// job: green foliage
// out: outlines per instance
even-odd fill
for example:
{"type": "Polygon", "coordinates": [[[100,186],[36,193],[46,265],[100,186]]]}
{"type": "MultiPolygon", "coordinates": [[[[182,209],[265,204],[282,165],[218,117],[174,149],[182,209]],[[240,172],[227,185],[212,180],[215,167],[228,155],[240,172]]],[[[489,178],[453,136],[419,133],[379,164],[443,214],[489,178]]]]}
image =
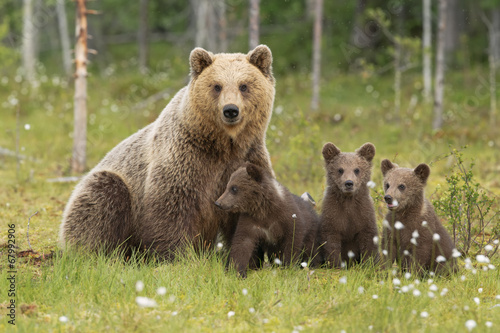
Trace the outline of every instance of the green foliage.
{"type": "MultiPolygon", "coordinates": [[[[476,181],[473,169],[476,162],[472,161],[466,166],[462,151],[453,148],[449,156],[454,157],[455,163],[451,173],[445,176],[446,181],[448,188],[441,193],[439,193],[439,197],[433,202],[438,211],[445,217],[453,232],[453,238],[458,249],[462,253],[468,256],[470,252],[478,253],[482,252],[485,245],[492,245],[494,241],[499,239],[500,233],[500,215],[498,209],[498,198],[495,198],[493,194],[489,193],[476,181]]],[[[493,251],[488,251],[487,255],[492,255],[498,250],[498,240],[493,251]]]]}

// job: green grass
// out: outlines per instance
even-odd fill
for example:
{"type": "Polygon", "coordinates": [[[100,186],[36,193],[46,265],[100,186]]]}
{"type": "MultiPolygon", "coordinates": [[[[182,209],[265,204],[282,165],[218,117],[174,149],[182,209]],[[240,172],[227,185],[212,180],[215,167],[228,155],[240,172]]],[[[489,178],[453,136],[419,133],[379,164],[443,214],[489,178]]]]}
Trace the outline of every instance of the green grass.
{"type": "MultiPolygon", "coordinates": [[[[463,269],[455,276],[433,279],[438,289],[433,299],[428,296],[429,286],[426,277],[418,284],[413,276],[408,281],[396,270],[401,286],[394,285],[392,272],[370,267],[358,267],[348,270],[317,269],[308,279],[308,271],[297,268],[282,269],[268,268],[250,273],[248,279],[240,280],[233,272],[224,272],[224,261],[219,254],[197,256],[190,254],[173,263],[155,264],[132,260],[126,263],[117,258],[66,253],[38,262],[19,257],[17,263],[17,324],[15,328],[7,324],[6,310],[7,224],[15,224],[18,252],[29,249],[26,235],[29,216],[38,211],[31,221],[29,230],[31,246],[38,254],[56,251],[58,228],[64,206],[75,183],[48,183],[47,179],[70,175],[73,83],[50,73],[55,66],[48,60],[47,69],[41,68],[40,86],[33,90],[25,81],[17,82],[12,71],[0,74],[0,147],[15,151],[18,124],[20,153],[31,158],[18,163],[14,157],[0,156],[0,218],[2,226],[0,237],[0,266],[3,272],[0,281],[0,331],[7,329],[21,332],[46,331],[250,331],[289,332],[295,330],[335,332],[383,331],[396,332],[419,331],[465,331],[465,322],[472,318],[479,324],[475,331],[496,331],[500,325],[499,307],[500,279],[498,269],[485,271],[473,260],[477,271],[463,269]],[[135,301],[137,295],[154,298],[158,305],[154,308],[139,308],[135,301]],[[411,292],[399,293],[398,287],[411,284],[422,293],[418,298],[411,292]],[[135,292],[135,282],[142,280],[146,286],[141,293],[135,292]],[[156,295],[156,288],[166,286],[167,295],[156,295]],[[67,323],[59,322],[61,315],[69,318],[67,323]],[[439,295],[444,287],[450,291],[444,296],[439,295]],[[491,330],[484,325],[488,321],[493,323],[491,330]],[[479,297],[480,305],[474,303],[473,297],[479,297]],[[16,121],[17,109],[20,115],[19,125],[16,121]],[[430,315],[425,318],[420,315],[425,311],[430,315]],[[230,310],[236,314],[228,319],[230,310]],[[344,275],[347,283],[339,282],[344,275]]],[[[392,80],[391,76],[367,77],[327,69],[324,73],[321,92],[322,108],[315,114],[309,113],[310,83],[308,75],[297,73],[277,77],[275,110],[267,135],[267,143],[278,180],[295,193],[310,192],[320,205],[324,189],[324,174],[321,150],[324,143],[332,141],[344,151],[352,151],[370,140],[377,148],[372,177],[380,192],[382,177],[378,166],[383,158],[393,159],[402,166],[413,167],[422,162],[430,163],[432,171],[427,190],[429,198],[442,188],[455,162],[445,156],[452,148],[469,147],[463,151],[465,159],[475,159],[474,174],[483,188],[496,196],[500,195],[500,183],[498,175],[500,137],[488,121],[488,96],[474,95],[484,69],[476,68],[474,73],[447,73],[446,126],[441,132],[431,131],[432,109],[420,100],[420,73],[405,73],[400,120],[396,120],[392,108],[392,80]],[[412,98],[418,98],[415,107],[409,107],[412,98]]],[[[140,109],[134,108],[137,104],[156,92],[168,89],[170,97],[187,82],[187,51],[174,49],[166,51],[155,45],[153,68],[150,74],[142,75],[133,69],[135,62],[119,47],[110,51],[117,64],[89,77],[88,168],[92,167],[117,143],[155,119],[169,100],[162,100],[140,109]]],[[[386,209],[376,200],[378,223],[382,221],[386,209]]],[[[499,254],[492,257],[492,264],[500,267],[499,254]]]]}

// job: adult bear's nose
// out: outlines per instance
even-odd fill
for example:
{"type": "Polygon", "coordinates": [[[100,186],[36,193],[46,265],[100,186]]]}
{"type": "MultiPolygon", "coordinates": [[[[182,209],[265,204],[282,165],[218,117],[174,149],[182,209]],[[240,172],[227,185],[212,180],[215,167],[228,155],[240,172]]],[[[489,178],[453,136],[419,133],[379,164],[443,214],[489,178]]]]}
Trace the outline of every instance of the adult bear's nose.
{"type": "Polygon", "coordinates": [[[225,118],[229,120],[233,120],[238,117],[239,113],[239,109],[236,105],[232,104],[228,104],[223,107],[223,114],[225,118]]]}

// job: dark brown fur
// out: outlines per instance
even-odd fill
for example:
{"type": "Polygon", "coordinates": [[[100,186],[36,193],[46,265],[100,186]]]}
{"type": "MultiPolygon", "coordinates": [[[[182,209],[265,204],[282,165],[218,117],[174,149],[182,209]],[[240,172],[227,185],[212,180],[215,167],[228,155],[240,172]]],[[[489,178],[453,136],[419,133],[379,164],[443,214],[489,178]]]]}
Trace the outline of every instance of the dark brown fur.
{"type": "Polygon", "coordinates": [[[385,261],[391,264],[397,259],[405,270],[416,270],[417,272],[432,271],[445,274],[456,268],[456,260],[451,256],[454,245],[452,240],[445,228],[441,224],[431,204],[424,196],[424,189],[431,169],[425,164],[418,165],[415,169],[401,168],[387,160],[382,160],[381,167],[384,178],[385,199],[389,210],[386,219],[382,244],[383,244],[385,261]],[[417,245],[412,244],[411,239],[415,230],[418,232],[417,245]],[[397,221],[401,222],[405,228],[398,230],[394,229],[394,225],[397,221]],[[435,258],[440,255],[446,258],[446,262],[437,263],[435,258]],[[436,232],[440,238],[439,242],[433,241],[433,236],[436,232]],[[423,220],[427,222],[426,226],[422,224],[423,220]]]}
{"type": "Polygon", "coordinates": [[[138,247],[149,248],[165,258],[171,258],[180,247],[192,242],[196,246],[211,246],[220,226],[225,226],[225,230],[230,230],[234,216],[215,207],[213,203],[223,192],[231,174],[245,161],[250,161],[272,172],[271,162],[265,144],[265,133],[271,116],[274,97],[274,80],[271,67],[272,57],[270,50],[262,45],[247,54],[213,54],[200,48],[193,49],[190,56],[191,78],[189,84],[177,93],[159,116],[157,120],[122,142],[107,154],[104,158],[76,187],[66,207],[60,230],[60,245],[80,245],[92,250],[100,248],[113,249],[120,244],[128,248],[138,247]],[[240,108],[237,117],[229,119],[224,110],[229,104],[240,108]]]}
{"type": "Polygon", "coordinates": [[[289,192],[285,187],[278,183],[270,173],[253,164],[247,164],[233,173],[225,191],[215,204],[224,210],[240,214],[231,244],[229,263],[233,263],[241,276],[245,278],[248,265],[253,266],[251,259],[263,261],[264,252],[267,251],[270,260],[277,258],[284,264],[288,265],[298,260],[307,261],[311,260],[312,265],[319,261],[316,250],[317,244],[316,239],[318,223],[318,217],[310,203],[289,192]],[[296,217],[292,217],[295,213],[296,217]]]}
{"type": "Polygon", "coordinates": [[[322,206],[320,231],[323,253],[327,266],[340,267],[342,262],[357,262],[373,257],[376,261],[378,257],[378,249],[373,238],[378,235],[374,206],[367,184],[371,176],[371,162],[375,154],[375,148],[371,143],[367,143],[362,146],[354,153],[342,153],[333,143],[327,143],[323,148],[323,154],[327,176],[327,187],[322,206]],[[349,250],[355,255],[352,259],[348,257],[349,250]]]}

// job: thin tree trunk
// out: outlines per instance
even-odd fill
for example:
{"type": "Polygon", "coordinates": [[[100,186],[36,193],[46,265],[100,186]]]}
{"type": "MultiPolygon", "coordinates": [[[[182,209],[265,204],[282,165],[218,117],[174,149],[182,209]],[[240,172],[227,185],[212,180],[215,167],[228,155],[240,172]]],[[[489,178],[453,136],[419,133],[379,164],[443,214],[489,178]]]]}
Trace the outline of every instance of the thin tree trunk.
{"type": "Polygon", "coordinates": [[[86,162],[86,139],[87,117],[87,40],[87,12],[85,4],[86,0],[77,0],[77,8],[76,31],[77,42],[75,48],[75,61],[76,65],[75,82],[74,109],[74,140],[72,160],[72,168],[73,172],[80,173],[85,170],[86,162]]]}
{"type": "Polygon", "coordinates": [[[32,81],[35,76],[36,50],[35,43],[35,31],[36,27],[33,23],[34,4],[32,0],[24,0],[23,11],[23,35],[22,54],[24,73],[27,80],[32,81]]]}
{"type": "Polygon", "coordinates": [[[321,59],[321,48],[322,26],[322,22],[323,0],[316,0],[315,5],[314,35],[313,38],[314,43],[313,48],[313,83],[312,90],[311,111],[317,111],[319,107],[319,99],[320,81],[321,59]]]}
{"type": "Polygon", "coordinates": [[[139,64],[139,70],[144,73],[147,69],[148,61],[148,8],[149,0],[140,0],[140,8],[139,29],[138,36],[139,58],[138,60],[139,64]]]}
{"type": "Polygon", "coordinates": [[[432,55],[431,46],[432,39],[431,20],[431,0],[423,0],[423,85],[424,83],[423,95],[425,103],[429,103],[430,102],[432,87],[432,68],[431,59],[432,55]]]}
{"type": "Polygon", "coordinates": [[[68,29],[65,2],[65,0],[57,0],[56,5],[59,28],[60,40],[61,38],[62,55],[64,70],[67,77],[71,76],[72,67],[71,54],[69,33],[68,29]]]}
{"type": "Polygon", "coordinates": [[[435,79],[434,102],[434,114],[433,129],[436,130],[441,129],[443,122],[443,103],[444,95],[445,51],[446,23],[447,0],[439,0],[439,20],[437,40],[436,68],[435,79]]]}
{"type": "Polygon", "coordinates": [[[250,50],[252,50],[259,45],[259,28],[260,20],[259,16],[260,12],[260,0],[250,0],[250,6],[249,29],[249,46],[250,50]]]}
{"type": "Polygon", "coordinates": [[[496,121],[497,106],[496,85],[496,71],[500,57],[500,8],[494,8],[492,11],[492,15],[491,28],[489,32],[489,56],[490,78],[490,124],[495,127],[496,121]]]}
{"type": "Polygon", "coordinates": [[[397,39],[394,46],[395,47],[394,64],[394,89],[395,93],[394,106],[394,111],[395,119],[397,120],[401,119],[400,115],[401,103],[401,80],[402,74],[401,63],[402,47],[399,41],[397,39]]]}
{"type": "Polygon", "coordinates": [[[370,38],[369,39],[363,29],[363,15],[365,11],[367,3],[367,0],[357,0],[356,9],[354,15],[353,25],[350,36],[350,44],[351,44],[358,48],[365,48],[369,46],[372,42],[370,38]]]}
{"type": "Polygon", "coordinates": [[[226,6],[225,1],[221,0],[223,1],[217,1],[216,6],[216,10],[218,29],[218,47],[217,51],[220,52],[226,52],[227,50],[227,29],[226,10],[226,6]]]}

